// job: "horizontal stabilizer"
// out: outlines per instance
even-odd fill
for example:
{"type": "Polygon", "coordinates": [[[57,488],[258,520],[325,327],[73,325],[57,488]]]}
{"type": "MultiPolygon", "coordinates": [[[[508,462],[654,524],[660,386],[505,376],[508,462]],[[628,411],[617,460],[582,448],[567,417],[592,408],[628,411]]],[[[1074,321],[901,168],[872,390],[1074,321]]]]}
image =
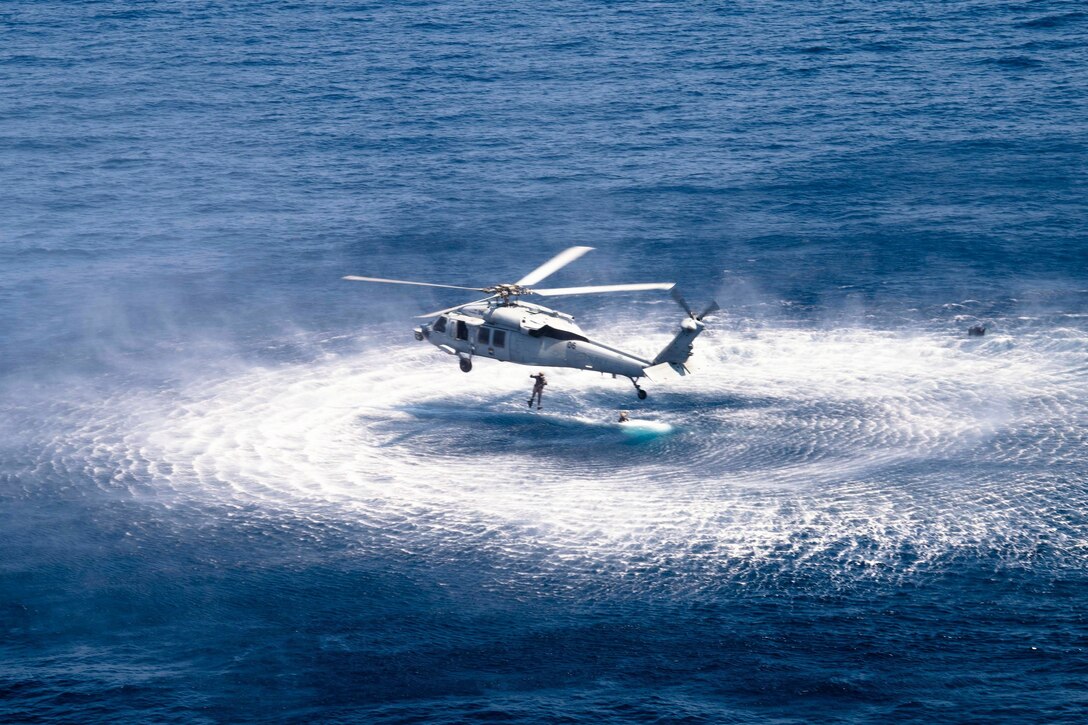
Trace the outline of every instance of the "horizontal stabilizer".
{"type": "Polygon", "coordinates": [[[662,363],[644,368],[644,375],[652,381],[661,379],[661,376],[667,376],[671,371],[682,376],[687,374],[687,370],[685,366],[673,363],[662,363]]]}
{"type": "Polygon", "coordinates": [[[689,371],[685,365],[678,363],[670,362],[666,364],[668,364],[672,369],[676,373],[681,376],[687,375],[689,371]]]}

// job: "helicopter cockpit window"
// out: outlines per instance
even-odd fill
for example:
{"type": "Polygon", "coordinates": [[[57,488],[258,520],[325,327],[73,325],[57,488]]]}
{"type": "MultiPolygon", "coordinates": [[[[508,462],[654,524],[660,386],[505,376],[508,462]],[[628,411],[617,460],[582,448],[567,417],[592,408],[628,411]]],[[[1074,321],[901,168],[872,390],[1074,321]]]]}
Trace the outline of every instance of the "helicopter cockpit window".
{"type": "Polygon", "coordinates": [[[456,326],[456,339],[467,341],[468,339],[468,327],[466,323],[462,320],[458,320],[456,326]]]}
{"type": "Polygon", "coordinates": [[[440,317],[433,323],[432,330],[435,332],[441,333],[446,331],[447,323],[447,317],[440,317]]]}
{"type": "Polygon", "coordinates": [[[499,330],[497,329],[493,331],[492,340],[492,345],[495,347],[501,348],[505,347],[505,340],[506,334],[505,330],[499,330]]]}
{"type": "Polygon", "coordinates": [[[480,345],[489,345],[490,331],[487,327],[479,327],[477,333],[477,343],[480,345]]]}

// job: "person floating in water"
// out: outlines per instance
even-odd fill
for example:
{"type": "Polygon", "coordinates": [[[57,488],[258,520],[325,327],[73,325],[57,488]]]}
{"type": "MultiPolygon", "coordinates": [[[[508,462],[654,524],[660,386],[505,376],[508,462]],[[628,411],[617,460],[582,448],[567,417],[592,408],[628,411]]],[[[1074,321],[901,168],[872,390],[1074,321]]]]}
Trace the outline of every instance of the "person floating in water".
{"type": "Polygon", "coordinates": [[[537,402],[537,410],[541,409],[542,395],[544,388],[547,384],[545,376],[543,372],[539,372],[536,374],[532,374],[528,377],[535,379],[535,381],[530,399],[529,398],[528,404],[531,409],[533,405],[534,398],[537,402]]]}
{"type": "Polygon", "coordinates": [[[618,422],[621,423],[629,422],[629,414],[627,410],[621,410],[618,418],[618,422]]]}

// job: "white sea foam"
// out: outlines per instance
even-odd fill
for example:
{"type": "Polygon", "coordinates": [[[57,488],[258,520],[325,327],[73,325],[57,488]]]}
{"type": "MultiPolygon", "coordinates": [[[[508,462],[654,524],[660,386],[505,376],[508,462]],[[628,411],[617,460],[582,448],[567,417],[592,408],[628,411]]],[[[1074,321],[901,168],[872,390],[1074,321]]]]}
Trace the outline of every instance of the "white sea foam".
{"type": "Polygon", "coordinates": [[[628,383],[570,371],[552,374],[543,416],[524,409],[528,380],[523,367],[482,362],[469,376],[458,372],[451,359],[423,346],[371,354],[329,356],[307,363],[253,369],[229,378],[195,380],[177,391],[123,393],[77,413],[44,453],[47,464],[81,472],[105,489],[161,505],[191,503],[288,511],[303,520],[360,525],[389,543],[413,551],[472,546],[502,560],[596,576],[627,577],[671,561],[697,577],[749,570],[755,562],[790,567],[829,563],[828,570],[879,575],[904,571],[965,550],[990,552],[1009,563],[1032,557],[1043,540],[1057,562],[1085,563],[1084,532],[1061,524],[1061,509],[1084,506],[1085,491],[1072,483],[1085,469],[1086,384],[1075,370],[1088,346],[1071,332],[1059,344],[1030,346],[992,337],[979,344],[928,336],[849,329],[817,332],[782,331],[754,336],[708,335],[700,341],[696,375],[651,385],[651,399],[640,405],[628,383]],[[654,421],[661,434],[633,440],[612,422],[619,406],[654,421]]]}

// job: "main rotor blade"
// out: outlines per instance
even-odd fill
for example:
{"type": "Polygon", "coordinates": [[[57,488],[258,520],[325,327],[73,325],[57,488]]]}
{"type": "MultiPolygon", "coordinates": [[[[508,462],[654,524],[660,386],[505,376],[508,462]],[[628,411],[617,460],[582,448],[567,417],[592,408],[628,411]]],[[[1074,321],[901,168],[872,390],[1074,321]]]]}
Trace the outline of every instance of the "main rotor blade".
{"type": "Polygon", "coordinates": [[[659,290],[671,290],[675,283],[643,283],[639,284],[628,284],[561,288],[543,289],[533,289],[530,293],[544,296],[560,296],[632,291],[659,290]]]}
{"type": "Polygon", "coordinates": [[[439,284],[389,279],[358,276],[344,276],[343,280],[372,282],[407,285],[441,288],[475,291],[483,292],[487,289],[439,284]]]}
{"type": "Polygon", "coordinates": [[[582,246],[571,247],[560,253],[519,280],[516,284],[520,286],[530,286],[539,282],[593,249],[592,247],[582,246]]]}
{"type": "Polygon", "coordinates": [[[435,317],[472,305],[490,301],[497,298],[501,295],[493,295],[482,299],[465,303],[456,306],[433,312],[421,315],[415,316],[417,319],[435,317]]]}

